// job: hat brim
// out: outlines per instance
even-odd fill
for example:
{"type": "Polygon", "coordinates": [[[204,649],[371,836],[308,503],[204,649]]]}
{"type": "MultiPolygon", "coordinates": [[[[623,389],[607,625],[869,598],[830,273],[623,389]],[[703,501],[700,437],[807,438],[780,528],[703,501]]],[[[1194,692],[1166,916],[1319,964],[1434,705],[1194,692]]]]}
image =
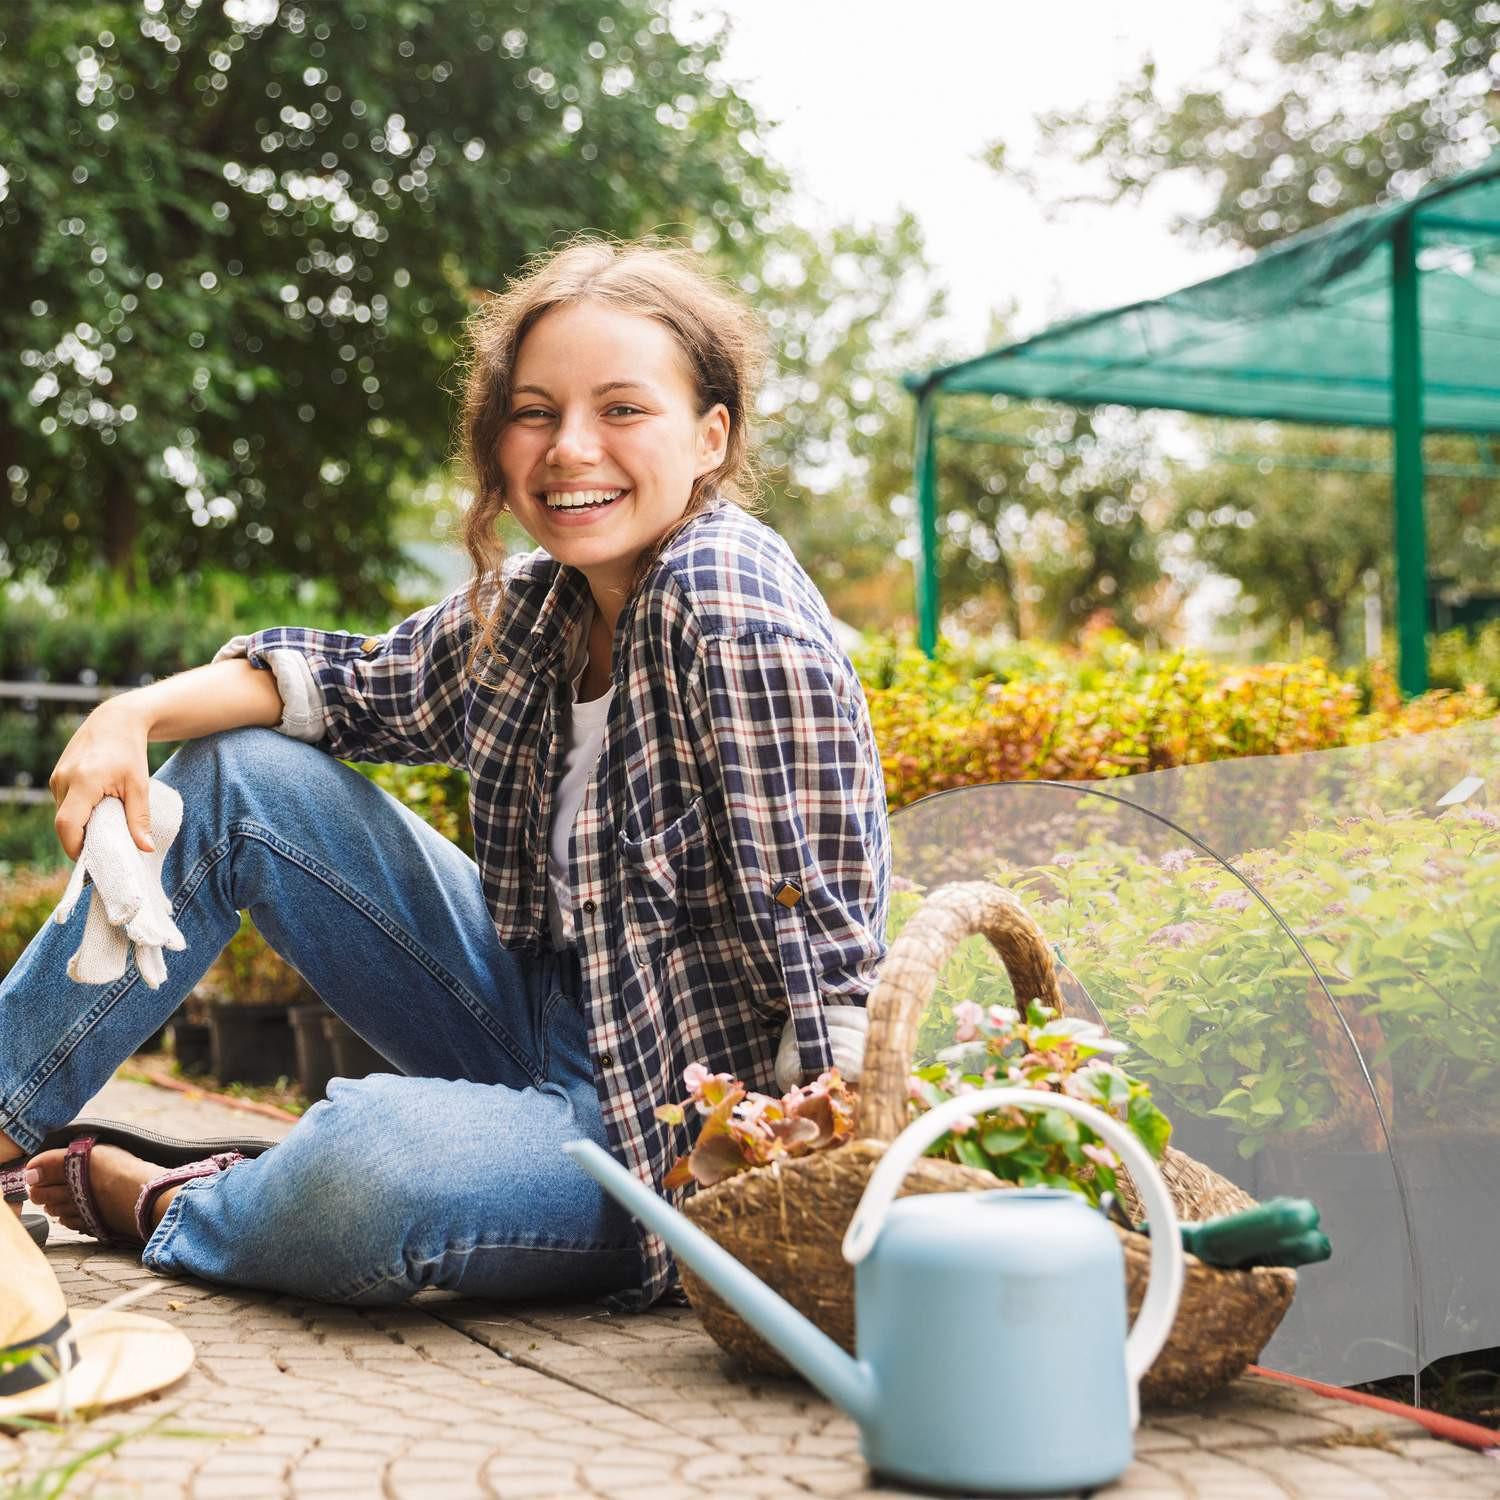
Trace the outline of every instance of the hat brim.
{"type": "Polygon", "coordinates": [[[79,1411],[131,1401],[171,1385],[186,1373],[195,1359],[192,1343],[184,1333],[161,1319],[124,1311],[104,1309],[78,1314],[74,1319],[76,1359],[67,1376],[0,1400],[0,1426],[13,1417],[58,1417],[64,1410],[79,1411]]]}

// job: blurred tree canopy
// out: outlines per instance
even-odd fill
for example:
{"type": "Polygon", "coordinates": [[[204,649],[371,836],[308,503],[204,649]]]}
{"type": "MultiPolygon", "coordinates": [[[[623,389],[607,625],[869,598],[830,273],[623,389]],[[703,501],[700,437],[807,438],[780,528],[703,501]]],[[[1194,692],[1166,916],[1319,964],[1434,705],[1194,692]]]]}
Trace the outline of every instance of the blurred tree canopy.
{"type": "Polygon", "coordinates": [[[0,14],[0,455],[0,577],[22,573],[63,584],[106,563],[126,590],[207,568],[327,577],[348,609],[384,601],[400,559],[392,533],[393,485],[429,474],[450,449],[453,411],[444,387],[458,328],[474,297],[566,231],[691,234],[700,248],[743,260],[767,206],[786,185],[759,153],[755,112],[717,77],[717,40],[689,46],[672,36],[660,5],[643,0],[331,0],[313,5],[261,0],[91,0],[87,3],[12,0],[0,14]]]}
{"type": "MultiPolygon", "coordinates": [[[[944,605],[965,627],[981,633],[997,629],[1017,639],[1037,636],[1069,641],[1101,614],[1136,638],[1169,626],[1181,600],[1164,567],[1159,467],[1142,424],[1129,414],[1100,415],[1067,406],[1018,403],[1005,398],[949,397],[942,405],[943,428],[1001,434],[999,443],[967,441],[952,435],[939,442],[939,573],[944,605]]],[[[997,328],[990,344],[1004,341],[997,328]]]]}
{"type": "Polygon", "coordinates": [[[793,221],[779,223],[760,263],[742,282],[768,327],[776,355],[762,394],[759,451],[769,521],[785,536],[838,614],[857,625],[887,624],[912,610],[913,572],[900,552],[909,524],[890,503],[910,480],[910,399],[899,378],[932,347],[930,325],[944,313],[944,292],[932,280],[919,227],[909,213],[886,224],[815,231],[793,221]]]}
{"type": "MultiPolygon", "coordinates": [[[[1190,179],[1204,189],[1204,209],[1176,220],[1176,231],[1203,242],[1256,249],[1366,205],[1412,195],[1428,182],[1474,165],[1500,142],[1492,107],[1500,89],[1500,5],[1491,0],[1292,0],[1278,8],[1250,12],[1227,40],[1212,74],[1174,95],[1165,92],[1149,59],[1108,98],[1040,117],[1043,156],[1102,173],[1102,187],[1051,203],[1136,200],[1162,178],[1190,179]]],[[[1191,537],[1195,557],[1241,583],[1251,619],[1275,627],[1297,619],[1347,645],[1355,633],[1346,617],[1366,569],[1381,573],[1388,606],[1393,600],[1389,443],[1372,433],[1260,425],[1238,439],[1265,454],[1261,466],[1217,464],[1175,474],[1167,523],[1191,537]],[[1302,466],[1308,460],[1346,466],[1320,472],[1302,466]]],[[[1500,537],[1500,483],[1428,475],[1429,566],[1463,585],[1492,579],[1500,537]]],[[[1048,176],[995,141],[988,150],[991,167],[1027,182],[1039,193],[1048,176]]],[[[1428,439],[1428,459],[1474,465],[1475,445],[1462,439],[1428,439]]]]}
{"type": "MultiPolygon", "coordinates": [[[[762,445],[771,520],[803,559],[837,614],[861,628],[887,628],[914,615],[911,476],[914,406],[899,378],[904,372],[967,353],[940,345],[930,331],[945,310],[944,292],[933,282],[917,220],[905,213],[888,224],[815,233],[792,223],[779,224],[761,266],[743,281],[776,340],[778,362],[765,394],[762,445]]],[[[1148,447],[1139,422],[1118,416],[1101,439],[1092,417],[1068,408],[957,398],[944,403],[944,422],[1003,430],[1011,440],[997,447],[949,440],[940,445],[940,576],[945,609],[970,628],[1069,639],[1101,608],[1135,636],[1164,623],[1177,599],[1162,574],[1148,447]]]]}
{"type": "MultiPolygon", "coordinates": [[[[1388,434],[1265,424],[1261,432],[1233,422],[1222,427],[1224,444],[1247,455],[1260,452],[1264,463],[1217,464],[1205,469],[1179,471],[1172,488],[1171,522],[1191,535],[1197,556],[1224,575],[1239,580],[1245,595],[1240,614],[1250,623],[1278,628],[1294,618],[1327,636],[1335,647],[1358,648],[1363,575],[1372,568],[1382,578],[1385,607],[1395,607],[1389,567],[1393,548],[1388,434]]],[[[1468,438],[1440,436],[1426,440],[1427,460],[1440,471],[1427,475],[1429,553],[1435,572],[1462,589],[1493,588],[1495,551],[1500,550],[1500,487],[1493,478],[1463,478],[1441,472],[1441,466],[1472,467],[1476,448],[1468,438]]]]}
{"type": "MultiPolygon", "coordinates": [[[[1212,197],[1205,212],[1178,220],[1178,230],[1205,240],[1256,249],[1364,205],[1412,195],[1428,182],[1477,164],[1500,142],[1500,129],[1490,113],[1500,84],[1500,2],[1486,0],[1293,0],[1278,10],[1251,11],[1225,42],[1215,75],[1173,97],[1165,97],[1150,59],[1108,99],[1047,114],[1039,122],[1047,152],[1103,169],[1105,202],[1137,197],[1164,175],[1181,174],[1201,180],[1212,197]]],[[[990,147],[991,164],[1007,171],[1004,142],[990,147]]]]}

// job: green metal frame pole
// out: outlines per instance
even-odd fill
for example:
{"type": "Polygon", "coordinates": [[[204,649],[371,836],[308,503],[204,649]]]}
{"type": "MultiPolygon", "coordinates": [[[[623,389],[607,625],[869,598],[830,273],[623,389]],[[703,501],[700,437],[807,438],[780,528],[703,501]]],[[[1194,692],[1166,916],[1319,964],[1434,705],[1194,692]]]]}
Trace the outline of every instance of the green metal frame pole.
{"type": "Polygon", "coordinates": [[[1392,379],[1397,620],[1399,647],[1399,681],[1402,692],[1410,697],[1426,691],[1428,683],[1426,631],[1427,587],[1424,504],[1423,431],[1419,284],[1416,261],[1417,231],[1414,215],[1408,214],[1398,221],[1392,243],[1392,379]]]}
{"type": "Polygon", "coordinates": [[[916,585],[920,649],[930,658],[935,654],[938,636],[939,601],[938,596],[938,560],[936,430],[936,389],[929,385],[918,391],[915,431],[914,471],[919,528],[916,585]]]}

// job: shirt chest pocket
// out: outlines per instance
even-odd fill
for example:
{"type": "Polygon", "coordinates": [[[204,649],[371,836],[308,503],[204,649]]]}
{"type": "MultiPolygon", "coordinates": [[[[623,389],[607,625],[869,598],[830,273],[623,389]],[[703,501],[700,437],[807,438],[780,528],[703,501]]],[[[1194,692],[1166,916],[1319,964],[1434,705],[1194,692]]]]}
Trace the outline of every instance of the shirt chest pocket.
{"type": "Polygon", "coordinates": [[[701,795],[679,817],[662,830],[634,840],[621,831],[617,844],[623,867],[625,896],[629,920],[647,934],[679,928],[710,928],[723,925],[733,918],[729,898],[701,795]]]}

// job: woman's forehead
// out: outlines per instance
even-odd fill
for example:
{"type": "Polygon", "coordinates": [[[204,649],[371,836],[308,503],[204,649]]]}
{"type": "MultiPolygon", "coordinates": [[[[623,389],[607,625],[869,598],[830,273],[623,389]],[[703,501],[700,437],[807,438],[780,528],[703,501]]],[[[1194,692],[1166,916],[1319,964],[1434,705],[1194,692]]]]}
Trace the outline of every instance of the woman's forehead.
{"type": "Polygon", "coordinates": [[[663,391],[692,394],[686,355],[669,329],[657,319],[590,301],[555,308],[538,319],[520,344],[514,369],[514,389],[529,385],[554,393],[594,394],[600,386],[620,387],[628,382],[649,385],[663,391]]]}

